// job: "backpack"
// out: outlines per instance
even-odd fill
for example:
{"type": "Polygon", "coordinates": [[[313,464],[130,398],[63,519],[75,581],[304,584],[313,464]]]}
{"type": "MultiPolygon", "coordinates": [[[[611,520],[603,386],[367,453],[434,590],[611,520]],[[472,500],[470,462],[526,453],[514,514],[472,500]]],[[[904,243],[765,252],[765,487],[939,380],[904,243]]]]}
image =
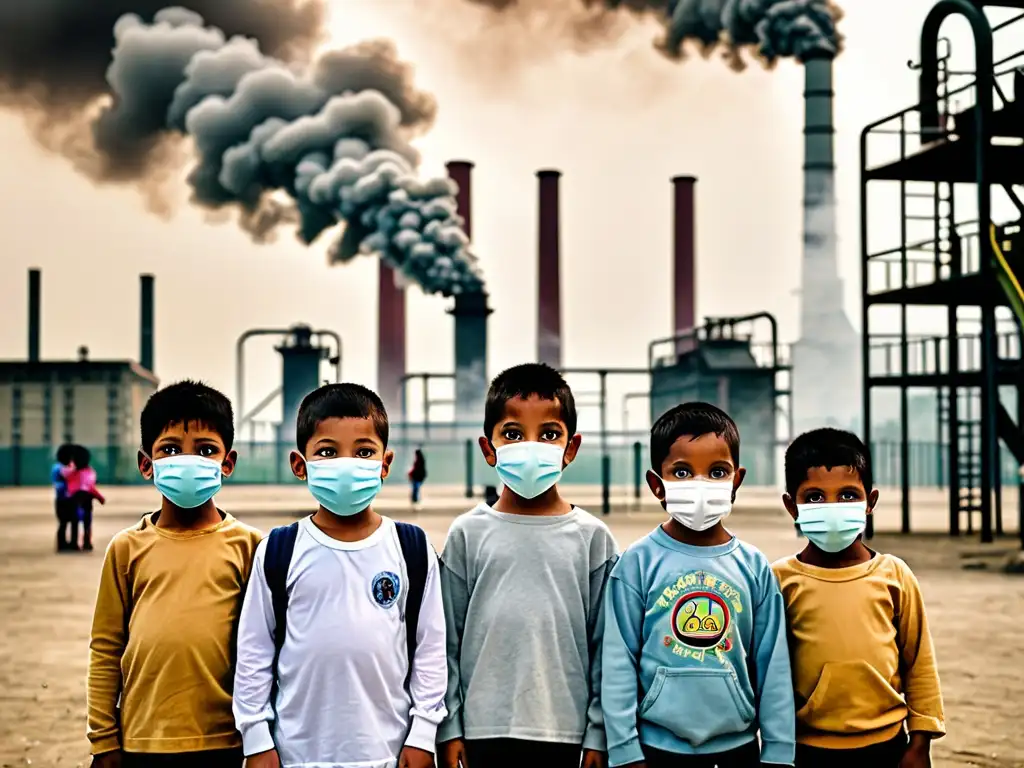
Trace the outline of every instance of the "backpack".
{"type": "MultiPolygon", "coordinates": [[[[276,701],[277,671],[279,656],[286,637],[288,596],[286,586],[286,580],[300,524],[296,521],[290,525],[273,528],[268,537],[264,563],[264,572],[271,596],[275,620],[274,640],[275,648],[273,667],[275,692],[270,701],[276,701]]],[[[405,611],[406,638],[409,668],[405,682],[407,688],[415,652],[419,616],[428,570],[427,548],[428,544],[424,531],[417,526],[396,521],[395,524],[402,554],[406,567],[408,581],[405,611]]]]}

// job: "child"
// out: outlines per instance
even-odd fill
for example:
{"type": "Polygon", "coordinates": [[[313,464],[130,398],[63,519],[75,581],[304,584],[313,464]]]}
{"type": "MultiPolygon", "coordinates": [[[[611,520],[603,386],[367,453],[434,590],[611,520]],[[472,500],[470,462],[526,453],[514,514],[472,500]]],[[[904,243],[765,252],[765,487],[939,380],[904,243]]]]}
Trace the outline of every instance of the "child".
{"type": "Polygon", "coordinates": [[[485,406],[484,434],[478,441],[488,464],[495,467],[504,487],[494,507],[482,504],[453,521],[442,556],[442,582],[448,630],[448,717],[438,733],[440,768],[500,768],[507,766],[542,768],[580,768],[582,748],[584,768],[602,765],[605,742],[599,701],[600,673],[601,604],[606,578],[617,558],[615,541],[604,523],[562,499],[556,484],[566,466],[574,460],[581,442],[572,392],[558,373],[544,364],[524,364],[505,371],[492,381],[485,406]]]}
{"type": "Polygon", "coordinates": [[[782,501],[809,541],[800,554],[780,560],[773,566],[781,584],[789,624],[797,707],[797,765],[801,768],[916,768],[930,765],[930,740],[945,734],[943,705],[932,644],[919,585],[909,567],[897,557],[872,551],[861,540],[867,517],[877,504],[878,491],[873,489],[870,456],[862,441],[850,433],[828,428],[802,434],[787,449],[785,460],[786,491],[782,501]]]}
{"type": "Polygon", "coordinates": [[[704,403],[685,403],[665,412],[652,427],[648,485],[671,518],[626,550],[612,574],[607,595],[602,694],[611,766],[645,766],[654,768],[755,768],[762,764],[793,765],[794,755],[794,706],[781,593],[763,553],[733,536],[723,525],[746,472],[739,464],[739,433],[733,420],[718,408],[704,403]]]}
{"type": "Polygon", "coordinates": [[[55,463],[51,467],[51,482],[54,490],[55,500],[55,511],[58,522],[56,552],[64,552],[72,548],[68,533],[73,505],[67,494],[67,482],[65,478],[65,470],[72,461],[72,445],[63,443],[57,450],[55,463]]]}
{"type": "Polygon", "coordinates": [[[246,596],[240,624],[234,710],[249,768],[397,768],[432,768],[436,728],[443,717],[446,682],[445,631],[436,557],[421,529],[382,517],[371,506],[390,470],[394,454],[387,448],[389,421],[380,397],[364,387],[348,383],[323,386],[306,397],[300,407],[297,424],[297,451],[290,454],[293,474],[306,482],[319,507],[312,516],[272,532],[256,553],[253,579],[246,596]]]}
{"type": "Polygon", "coordinates": [[[140,473],[154,482],[162,497],[160,508],[114,536],[105,554],[91,635],[88,681],[88,730],[95,766],[132,768],[238,768],[243,756],[231,712],[233,637],[252,558],[261,534],[217,509],[213,498],[235,466],[233,415],[228,398],[205,385],[185,380],[154,393],[141,414],[140,473]]]}
{"type": "Polygon", "coordinates": [[[82,523],[83,530],[81,550],[92,551],[92,526],[93,502],[98,501],[105,505],[105,499],[96,486],[96,471],[90,466],[91,456],[88,449],[77,445],[72,447],[72,461],[62,471],[66,484],[66,494],[70,501],[74,516],[71,529],[74,548],[78,548],[77,534],[78,522],[82,523]]]}

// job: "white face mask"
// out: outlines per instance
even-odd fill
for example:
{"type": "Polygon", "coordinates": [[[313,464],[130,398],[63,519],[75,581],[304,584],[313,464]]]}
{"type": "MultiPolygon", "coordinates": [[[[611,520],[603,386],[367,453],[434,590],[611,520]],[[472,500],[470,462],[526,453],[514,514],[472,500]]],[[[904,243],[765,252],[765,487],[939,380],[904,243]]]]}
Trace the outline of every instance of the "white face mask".
{"type": "Polygon", "coordinates": [[[731,479],[723,481],[691,480],[679,481],[662,481],[665,491],[666,510],[671,517],[686,528],[695,531],[705,531],[718,523],[730,513],[732,505],[733,485],[731,479]]]}

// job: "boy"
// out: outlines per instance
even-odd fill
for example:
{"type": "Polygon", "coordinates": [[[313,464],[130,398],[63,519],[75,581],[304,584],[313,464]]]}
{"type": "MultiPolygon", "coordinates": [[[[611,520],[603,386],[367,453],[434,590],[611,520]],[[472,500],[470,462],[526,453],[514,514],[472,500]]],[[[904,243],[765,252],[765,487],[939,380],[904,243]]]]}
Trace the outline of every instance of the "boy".
{"type": "Polygon", "coordinates": [[[67,484],[64,470],[70,465],[72,458],[72,445],[64,444],[57,449],[55,462],[51,468],[51,482],[54,490],[55,500],[55,511],[58,523],[56,551],[61,552],[77,547],[70,546],[68,527],[71,521],[69,509],[73,510],[73,505],[67,496],[67,484]]]}
{"type": "Polygon", "coordinates": [[[612,574],[607,597],[602,694],[611,765],[656,768],[757,768],[760,764],[793,765],[794,756],[794,708],[782,599],[768,561],[760,551],[738,540],[723,525],[746,472],[739,464],[739,433],[733,420],[720,409],[704,403],[684,403],[663,414],[651,428],[651,468],[647,474],[648,485],[670,518],[626,550],[612,574]]]}
{"type": "Polygon", "coordinates": [[[800,553],[773,564],[780,582],[789,624],[797,707],[797,765],[801,768],[918,768],[930,765],[930,740],[944,734],[943,706],[932,644],[919,585],[909,567],[897,557],[872,551],[861,540],[867,517],[877,504],[878,491],[873,489],[870,456],[862,441],[850,433],[828,428],[802,434],[787,449],[785,460],[786,492],[782,501],[809,541],[800,553]]]}
{"type": "Polygon", "coordinates": [[[582,748],[584,768],[602,765],[605,742],[599,701],[600,677],[601,602],[607,577],[617,558],[616,544],[606,525],[562,498],[556,485],[565,467],[574,460],[581,444],[573,395],[560,374],[544,364],[525,364],[506,370],[494,379],[488,393],[480,447],[488,464],[495,467],[504,487],[494,507],[482,504],[453,521],[442,556],[442,583],[448,631],[448,717],[438,733],[440,768],[502,768],[508,766],[542,768],[580,768],[582,748]]]}
{"type": "Polygon", "coordinates": [[[243,756],[231,712],[233,637],[252,558],[261,534],[216,508],[213,498],[236,464],[232,409],[226,396],[202,384],[184,380],[151,395],[141,415],[141,445],[137,463],[144,478],[153,480],[162,497],[159,509],[114,536],[105,554],[91,635],[88,680],[88,732],[96,767],[153,768],[238,768],[243,756]]]}
{"type": "Polygon", "coordinates": [[[437,727],[443,717],[446,682],[445,630],[436,557],[421,529],[380,516],[371,506],[390,470],[394,454],[387,448],[389,421],[380,397],[362,386],[347,383],[323,386],[306,397],[300,407],[297,424],[297,448],[290,459],[294,476],[305,481],[319,507],[313,515],[273,531],[257,552],[240,622],[234,710],[249,768],[431,768],[437,727]]]}

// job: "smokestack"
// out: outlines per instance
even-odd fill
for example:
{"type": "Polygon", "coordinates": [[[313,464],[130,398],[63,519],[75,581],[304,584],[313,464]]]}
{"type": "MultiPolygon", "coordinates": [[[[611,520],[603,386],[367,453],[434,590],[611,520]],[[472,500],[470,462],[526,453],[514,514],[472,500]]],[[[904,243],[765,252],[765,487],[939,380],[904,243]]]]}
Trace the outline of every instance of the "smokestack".
{"type": "Polygon", "coordinates": [[[28,279],[28,363],[38,363],[40,359],[41,304],[41,273],[39,269],[29,269],[28,279]]]}
{"type": "Polygon", "coordinates": [[[696,323],[695,302],[695,186],[697,179],[692,176],[677,176],[672,179],[674,196],[673,232],[674,236],[673,257],[673,332],[676,333],[694,328],[696,323]]]}
{"type": "Polygon", "coordinates": [[[472,239],[472,226],[471,203],[472,192],[471,183],[472,170],[474,166],[472,162],[466,161],[450,161],[446,165],[449,178],[457,184],[458,190],[456,198],[458,215],[464,219],[464,225],[463,229],[468,238],[472,239]]]}
{"type": "Polygon", "coordinates": [[[538,256],[538,301],[537,360],[558,369],[562,365],[561,342],[560,267],[559,181],[561,173],[556,170],[542,170],[537,172],[539,187],[538,256]]]}
{"type": "MultiPolygon", "coordinates": [[[[393,417],[400,412],[402,403],[400,395],[403,379],[406,373],[406,295],[403,287],[398,284],[396,272],[383,261],[379,261],[378,274],[378,390],[386,409],[393,417]]],[[[407,418],[403,412],[403,421],[407,418]]]]}
{"type": "Polygon", "coordinates": [[[141,367],[150,372],[154,372],[154,276],[143,273],[140,277],[140,355],[139,360],[141,367]]]}
{"type": "Polygon", "coordinates": [[[488,382],[487,369],[487,319],[492,311],[488,305],[488,296],[484,291],[456,295],[453,308],[448,312],[454,317],[455,341],[455,419],[458,424],[477,426],[482,420],[488,382]]]}
{"type": "Polygon", "coordinates": [[[792,347],[794,427],[798,432],[827,425],[858,431],[860,422],[861,384],[860,355],[849,352],[860,347],[860,340],[843,308],[843,284],[838,274],[834,150],[832,59],[825,51],[805,56],[805,92],[803,234],[801,293],[800,338],[792,347]]]}

